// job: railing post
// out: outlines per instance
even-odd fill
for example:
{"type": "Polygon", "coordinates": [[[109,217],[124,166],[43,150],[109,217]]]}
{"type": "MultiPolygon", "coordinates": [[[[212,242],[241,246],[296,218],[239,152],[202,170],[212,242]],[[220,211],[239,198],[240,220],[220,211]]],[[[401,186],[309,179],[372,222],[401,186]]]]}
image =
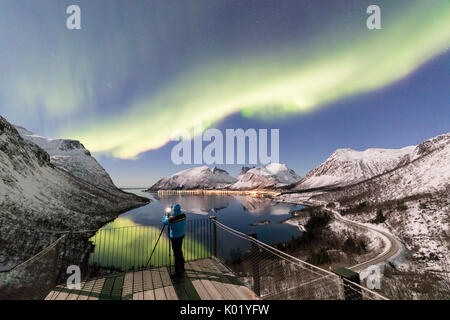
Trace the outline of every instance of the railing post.
{"type": "Polygon", "coordinates": [[[342,283],[344,291],[344,300],[363,300],[361,289],[357,286],[351,284],[355,283],[360,286],[360,279],[358,273],[346,268],[337,268],[332,270],[332,272],[338,275],[342,279],[342,283]],[[345,283],[346,279],[348,282],[347,284],[345,283]]]}
{"type": "Polygon", "coordinates": [[[168,229],[168,235],[167,237],[169,242],[168,245],[169,253],[168,251],[169,257],[169,264],[168,262],[169,268],[169,274],[171,274],[171,246],[170,229],[170,224],[169,222],[168,229]]]}
{"type": "Polygon", "coordinates": [[[217,233],[216,220],[216,216],[211,216],[209,217],[212,221],[213,220],[213,254],[214,257],[217,257],[217,233]]]}
{"type": "MultiPolygon", "coordinates": [[[[251,249],[253,258],[254,257],[251,262],[252,266],[253,282],[253,289],[254,293],[258,296],[260,296],[260,276],[258,250],[258,245],[254,242],[252,240],[251,249]]],[[[253,234],[249,234],[249,236],[255,239],[257,239],[257,235],[258,234],[254,233],[253,234]]]]}

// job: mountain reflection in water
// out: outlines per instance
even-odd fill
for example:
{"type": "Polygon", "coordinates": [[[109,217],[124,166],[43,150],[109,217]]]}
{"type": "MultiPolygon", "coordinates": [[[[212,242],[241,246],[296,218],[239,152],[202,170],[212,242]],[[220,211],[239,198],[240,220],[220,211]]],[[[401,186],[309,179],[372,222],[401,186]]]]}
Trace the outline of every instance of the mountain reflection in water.
{"type": "Polygon", "coordinates": [[[131,210],[118,217],[115,221],[125,218],[130,220],[137,225],[153,225],[160,222],[166,207],[170,206],[176,203],[180,204],[183,212],[187,215],[188,219],[203,219],[209,216],[216,216],[218,221],[232,228],[245,233],[257,233],[258,239],[268,243],[281,242],[288,240],[301,234],[298,228],[280,222],[291,216],[290,212],[303,207],[295,204],[276,202],[268,198],[253,197],[246,195],[208,194],[210,195],[158,195],[154,193],[147,193],[140,190],[126,190],[135,193],[141,196],[151,198],[152,202],[146,206],[131,210]],[[271,220],[270,224],[260,225],[257,223],[264,220],[271,220]]]}

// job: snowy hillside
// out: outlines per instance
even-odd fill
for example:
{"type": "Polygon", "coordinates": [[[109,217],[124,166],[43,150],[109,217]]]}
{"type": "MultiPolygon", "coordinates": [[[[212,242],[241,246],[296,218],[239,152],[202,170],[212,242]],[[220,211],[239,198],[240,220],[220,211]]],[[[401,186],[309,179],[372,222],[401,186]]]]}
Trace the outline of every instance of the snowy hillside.
{"type": "Polygon", "coordinates": [[[147,190],[152,191],[160,190],[201,189],[221,189],[237,181],[236,178],[232,177],[227,171],[215,167],[210,169],[208,166],[202,166],[184,170],[165,178],[161,179],[150,188],[147,190]]]}
{"type": "Polygon", "coordinates": [[[300,178],[294,171],[288,168],[285,164],[273,163],[260,167],[242,170],[242,174],[238,176],[238,181],[229,187],[230,189],[237,190],[266,189],[264,188],[276,188],[288,185],[297,182],[300,178]]]}
{"type": "Polygon", "coordinates": [[[52,241],[51,234],[45,231],[53,230],[96,229],[122,212],[148,203],[146,199],[118,190],[112,193],[99,188],[51,164],[49,154],[35,144],[22,138],[14,127],[0,116],[0,267],[4,266],[13,265],[29,257],[45,247],[52,241]]]}
{"type": "Polygon", "coordinates": [[[368,149],[364,151],[358,151],[350,149],[338,149],[323,163],[308,173],[302,180],[298,182],[294,190],[298,190],[322,187],[327,186],[342,186],[368,179],[385,172],[391,170],[408,161],[415,148],[414,145],[400,149],[368,149]]]}
{"type": "Polygon", "coordinates": [[[23,138],[36,144],[50,155],[50,162],[56,166],[69,172],[75,176],[84,180],[96,186],[110,190],[116,190],[116,187],[113,183],[109,175],[90,153],[79,141],[66,139],[51,139],[40,136],[33,133],[20,126],[15,126],[19,133],[23,138]]]}
{"type": "Polygon", "coordinates": [[[450,132],[425,141],[412,149],[402,160],[401,165],[397,168],[363,182],[352,185],[335,192],[330,192],[326,197],[336,198],[351,197],[364,194],[364,198],[374,201],[383,201],[402,198],[419,194],[428,193],[433,193],[448,189],[450,185],[450,132]]]}
{"type": "Polygon", "coordinates": [[[373,226],[389,232],[402,242],[406,250],[390,263],[396,267],[395,274],[386,277],[382,293],[392,298],[405,298],[405,293],[408,299],[436,299],[448,295],[450,257],[449,253],[450,185],[450,132],[427,140],[414,147],[409,147],[387,153],[378,151],[379,157],[371,157],[371,171],[360,164],[367,164],[368,153],[374,156],[373,148],[371,152],[356,153],[348,149],[336,152],[326,162],[309,173],[297,186],[298,192],[286,193],[276,197],[277,201],[318,204],[330,204],[348,219],[373,226]],[[319,186],[331,183],[338,183],[344,186],[301,191],[307,187],[319,186]],[[373,176],[358,182],[364,171],[373,176]],[[339,168],[339,161],[348,166],[347,170],[339,168]],[[343,174],[345,178],[339,180],[339,174],[343,174]],[[323,184],[318,183],[321,176],[323,184]],[[326,172],[329,179],[324,179],[326,172]]]}

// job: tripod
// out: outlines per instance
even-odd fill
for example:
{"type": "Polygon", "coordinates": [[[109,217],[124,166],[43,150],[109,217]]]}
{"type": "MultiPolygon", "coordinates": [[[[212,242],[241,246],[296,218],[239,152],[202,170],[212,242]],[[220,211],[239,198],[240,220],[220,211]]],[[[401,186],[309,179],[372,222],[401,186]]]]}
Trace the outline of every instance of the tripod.
{"type": "MultiPolygon", "coordinates": [[[[149,264],[157,246],[162,235],[166,226],[165,224],[162,229],[161,230],[161,231],[157,240],[150,256],[146,265],[146,269],[147,268],[149,264]]],[[[169,255],[170,257],[170,252],[169,255]]]]}

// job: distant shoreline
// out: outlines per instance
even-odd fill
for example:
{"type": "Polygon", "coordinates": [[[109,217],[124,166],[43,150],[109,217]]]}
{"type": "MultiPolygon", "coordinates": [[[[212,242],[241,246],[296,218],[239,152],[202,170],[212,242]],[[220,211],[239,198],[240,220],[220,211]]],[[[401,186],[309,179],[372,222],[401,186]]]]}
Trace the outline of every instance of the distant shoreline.
{"type": "Polygon", "coordinates": [[[154,192],[159,194],[172,195],[182,194],[187,195],[208,195],[221,194],[230,195],[234,194],[241,195],[248,195],[254,197],[262,197],[260,198],[268,197],[272,198],[278,196],[280,192],[261,190],[236,190],[214,189],[211,190],[207,189],[195,189],[191,190],[162,190],[152,191],[148,190],[145,192],[154,192]]]}

